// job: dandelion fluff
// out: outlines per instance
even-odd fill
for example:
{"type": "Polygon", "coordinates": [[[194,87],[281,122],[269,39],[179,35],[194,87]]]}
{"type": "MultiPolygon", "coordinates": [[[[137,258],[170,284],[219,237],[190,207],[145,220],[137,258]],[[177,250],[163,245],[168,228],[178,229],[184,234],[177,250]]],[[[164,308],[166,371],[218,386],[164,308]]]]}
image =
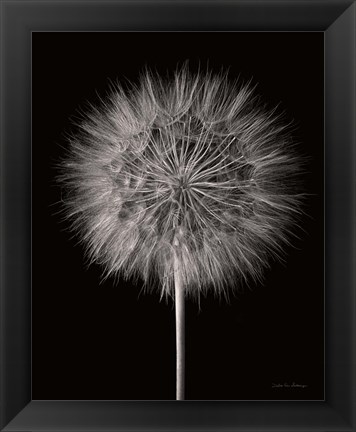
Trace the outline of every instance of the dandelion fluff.
{"type": "Polygon", "coordinates": [[[106,276],[140,277],[148,286],[158,287],[162,296],[174,296],[174,268],[179,268],[181,282],[185,296],[195,297],[210,290],[219,295],[229,287],[238,286],[241,281],[259,280],[271,257],[280,257],[300,209],[300,196],[296,191],[300,164],[287,128],[275,112],[267,109],[254,94],[251,86],[229,81],[227,75],[206,73],[192,74],[183,68],[176,71],[173,77],[164,79],[147,71],[141,77],[139,84],[126,91],[118,84],[111,95],[98,108],[92,107],[80,124],[80,132],[70,139],[68,153],[61,165],[61,181],[64,188],[65,212],[86,246],[90,259],[104,265],[106,276]]]}

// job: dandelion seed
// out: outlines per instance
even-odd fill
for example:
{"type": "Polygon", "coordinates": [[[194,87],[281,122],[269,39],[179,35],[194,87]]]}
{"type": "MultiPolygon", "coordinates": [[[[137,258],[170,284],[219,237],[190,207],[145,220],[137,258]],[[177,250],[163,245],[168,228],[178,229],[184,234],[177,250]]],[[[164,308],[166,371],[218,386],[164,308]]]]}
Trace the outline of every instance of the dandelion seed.
{"type": "Polygon", "coordinates": [[[270,256],[280,256],[300,209],[300,197],[295,188],[300,170],[300,163],[286,129],[273,111],[268,111],[259,103],[250,86],[229,82],[227,75],[191,74],[183,68],[176,71],[172,80],[164,80],[147,71],[141,78],[140,85],[128,93],[118,86],[109,99],[99,108],[93,108],[81,124],[81,132],[71,139],[69,153],[63,162],[61,181],[65,188],[66,214],[86,245],[90,259],[104,265],[106,275],[138,276],[149,286],[154,279],[162,297],[176,297],[177,335],[178,399],[184,399],[184,333],[183,328],[184,296],[196,297],[210,290],[223,295],[229,286],[237,286],[241,281],[260,280],[270,256]]]}

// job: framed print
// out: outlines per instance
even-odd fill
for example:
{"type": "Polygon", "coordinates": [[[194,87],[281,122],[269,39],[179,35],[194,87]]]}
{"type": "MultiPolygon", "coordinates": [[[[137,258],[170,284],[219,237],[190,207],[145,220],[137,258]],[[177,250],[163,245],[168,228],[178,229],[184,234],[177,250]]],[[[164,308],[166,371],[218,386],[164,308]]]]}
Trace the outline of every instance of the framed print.
{"type": "Polygon", "coordinates": [[[355,2],[238,2],[223,3],[89,2],[84,0],[67,2],[2,2],[2,147],[1,430],[278,430],[354,430],[354,234],[354,144],[355,2]]]}

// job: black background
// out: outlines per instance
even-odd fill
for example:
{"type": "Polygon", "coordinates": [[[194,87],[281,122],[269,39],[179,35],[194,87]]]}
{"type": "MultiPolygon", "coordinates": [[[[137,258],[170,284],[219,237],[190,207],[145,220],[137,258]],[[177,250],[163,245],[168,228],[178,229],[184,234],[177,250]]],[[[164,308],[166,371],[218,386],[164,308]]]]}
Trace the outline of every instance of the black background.
{"type": "Polygon", "coordinates": [[[33,33],[32,47],[33,135],[32,159],[33,237],[32,339],[33,399],[147,399],[162,400],[175,398],[175,333],[173,304],[159,301],[159,294],[142,294],[140,285],[122,281],[115,286],[112,279],[101,283],[101,267],[94,265],[87,267],[82,247],[67,229],[59,214],[60,190],[55,182],[55,165],[67,146],[65,136],[86,101],[94,102],[108,90],[110,81],[136,81],[146,65],[163,73],[188,59],[192,70],[208,65],[217,72],[228,67],[231,76],[258,83],[257,90],[271,106],[280,104],[297,127],[295,134],[301,154],[308,156],[305,186],[309,194],[302,225],[304,231],[289,249],[284,263],[273,262],[265,277],[264,285],[243,289],[227,303],[210,296],[201,300],[200,311],[197,304],[189,301],[186,306],[186,399],[253,400],[323,399],[324,358],[323,201],[323,33],[136,33],[33,33]],[[293,387],[293,383],[307,387],[293,387]]]}

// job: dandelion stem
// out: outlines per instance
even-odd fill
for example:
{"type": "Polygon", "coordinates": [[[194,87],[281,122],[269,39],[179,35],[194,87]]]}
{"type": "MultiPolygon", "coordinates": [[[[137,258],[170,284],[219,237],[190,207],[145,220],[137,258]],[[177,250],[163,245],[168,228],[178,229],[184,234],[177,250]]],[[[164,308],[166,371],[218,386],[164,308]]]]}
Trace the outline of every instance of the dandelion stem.
{"type": "Polygon", "coordinates": [[[181,274],[180,261],[177,252],[179,245],[177,238],[175,238],[174,243],[175,247],[174,260],[174,272],[175,294],[175,307],[176,329],[176,400],[185,400],[185,306],[184,291],[181,274]]]}

